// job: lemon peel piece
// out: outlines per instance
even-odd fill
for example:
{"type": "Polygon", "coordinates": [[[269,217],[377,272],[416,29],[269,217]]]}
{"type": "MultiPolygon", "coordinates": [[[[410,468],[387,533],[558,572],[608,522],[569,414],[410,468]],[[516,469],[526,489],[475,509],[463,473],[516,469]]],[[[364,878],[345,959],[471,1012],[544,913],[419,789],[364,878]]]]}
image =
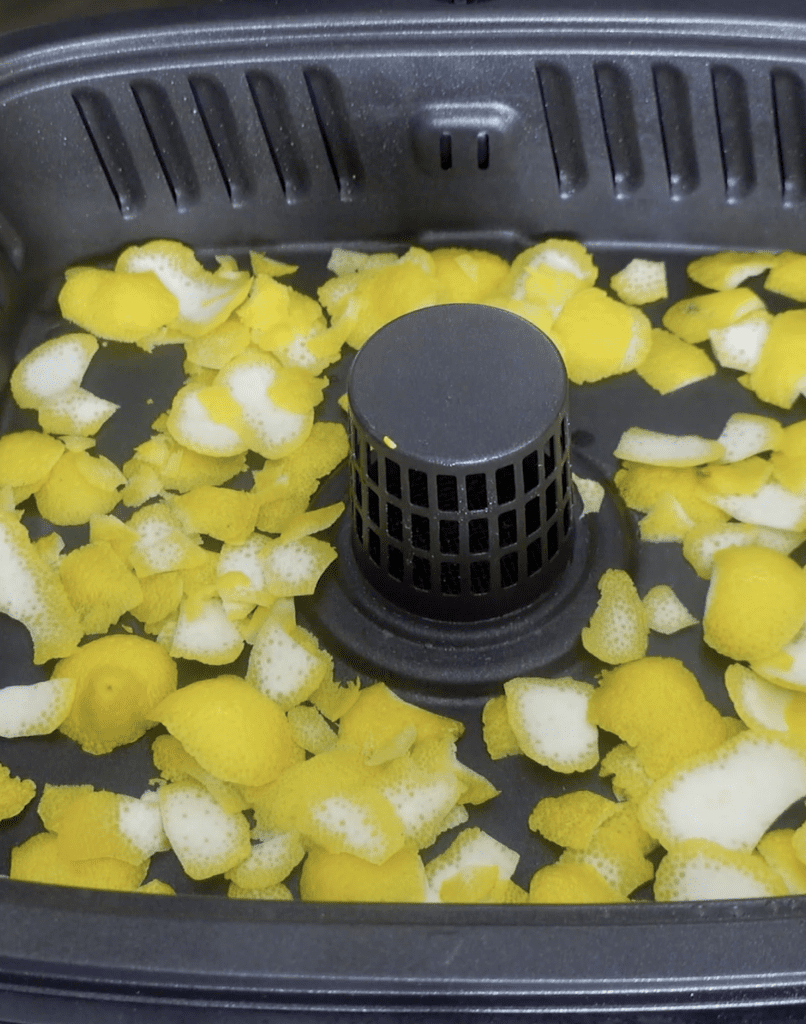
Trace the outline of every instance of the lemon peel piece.
{"type": "Polygon", "coordinates": [[[479,828],[468,828],[459,833],[447,849],[429,861],[425,867],[428,888],[425,902],[443,902],[442,893],[444,887],[461,880],[463,874],[474,869],[492,869],[487,880],[487,895],[492,896],[496,883],[510,881],[520,859],[519,854],[479,828]]]}
{"type": "Polygon", "coordinates": [[[792,803],[806,795],[806,754],[802,748],[776,733],[747,730],[728,740],[717,748],[692,758],[653,785],[640,802],[639,813],[642,824],[667,849],[688,839],[704,839],[718,844],[727,849],[750,852],[773,823],[792,803]]]}
{"type": "Polygon", "coordinates": [[[247,820],[242,813],[228,814],[203,787],[193,781],[168,783],[159,789],[159,798],[163,827],[173,850],[187,875],[194,880],[209,878],[230,870],[247,858],[250,852],[249,827],[247,820]]]}
{"type": "Polygon", "coordinates": [[[651,387],[663,395],[669,394],[714,375],[717,371],[714,363],[704,351],[678,338],[669,332],[661,329],[654,329],[651,334],[651,347],[645,359],[636,369],[637,374],[651,387]]]}
{"type": "Polygon", "coordinates": [[[766,658],[753,661],[751,666],[756,672],[777,685],[793,690],[806,690],[806,627],[802,627],[790,643],[784,645],[780,651],[766,658]]]}
{"type": "Polygon", "coordinates": [[[80,333],[71,333],[43,342],[22,358],[12,372],[10,383],[12,394],[19,407],[25,409],[37,409],[59,397],[63,393],[79,386],[98,347],[97,339],[93,335],[80,333]]]}
{"type": "Polygon", "coordinates": [[[678,844],[670,849],[658,866],[654,886],[654,897],[657,902],[746,899],[787,895],[786,887],[780,876],[757,854],[725,849],[717,843],[694,839],[678,844]]]}
{"type": "Polygon", "coordinates": [[[177,666],[159,644],[137,636],[120,634],[102,637],[83,646],[55,666],[53,678],[69,678],[75,680],[76,690],[70,712],[59,727],[60,731],[74,740],[88,753],[102,754],[140,738],[154,722],[149,713],[177,685],[177,666]]]}
{"type": "Polygon", "coordinates": [[[694,521],[687,513],[684,507],[673,494],[665,494],[660,497],[655,505],[639,523],[639,531],[641,539],[648,543],[658,543],[679,542],[683,540],[694,526],[694,521]]]}
{"type": "Polygon", "coordinates": [[[169,734],[164,734],[157,737],[152,744],[152,756],[154,763],[162,778],[170,782],[182,781],[190,779],[201,784],[228,814],[247,809],[249,803],[238,786],[219,779],[206,770],[188,753],[177,739],[169,734]]]}
{"type": "Polygon", "coordinates": [[[573,295],[568,301],[553,324],[549,333],[564,360],[569,379],[576,384],[596,382],[607,377],[628,372],[641,364],[649,352],[651,345],[651,323],[641,311],[611,298],[602,289],[588,288],[573,295]]]}
{"type": "Polygon", "coordinates": [[[83,634],[78,614],[70,602],[56,570],[42,559],[24,527],[12,513],[0,511],[0,611],[23,624],[30,633],[34,645],[33,658],[34,664],[39,665],[54,658],[63,657],[75,650],[83,634]]]}
{"type": "Polygon", "coordinates": [[[32,780],[12,776],[9,768],[4,765],[0,764],[0,822],[17,816],[34,798],[36,794],[36,783],[32,780]]]}
{"type": "Polygon", "coordinates": [[[177,443],[197,454],[217,457],[234,458],[246,452],[249,446],[243,430],[241,408],[227,389],[221,386],[190,383],[179,390],[174,397],[167,421],[167,430],[177,443]]]}
{"type": "Polygon", "coordinates": [[[259,841],[253,844],[247,858],[225,873],[225,877],[239,887],[245,889],[264,889],[282,882],[302,860],[306,851],[299,834],[291,832],[270,832],[260,835],[259,841]]]}
{"type": "Polygon", "coordinates": [[[143,800],[104,790],[78,792],[62,809],[56,830],[58,838],[57,849],[60,856],[67,860],[77,861],[110,858],[136,866],[149,859],[154,854],[168,849],[158,803],[147,799],[143,800]]]}
{"type": "Polygon", "coordinates": [[[20,431],[3,435],[0,439],[0,488],[8,488],[13,492],[15,504],[19,504],[35,493],[44,482],[65,451],[65,445],[60,440],[36,431],[20,431]]]}
{"type": "Polygon", "coordinates": [[[251,286],[252,278],[248,272],[233,270],[223,265],[214,273],[204,269],[190,248],[178,242],[169,240],[155,240],[140,246],[128,247],[118,258],[115,269],[116,273],[152,274],[176,302],[176,314],[168,322],[174,330],[198,337],[220,326],[245,299],[251,286]]]}
{"type": "Polygon", "coordinates": [[[324,717],[316,708],[304,704],[290,708],[286,715],[293,738],[297,745],[312,754],[318,754],[330,749],[337,743],[337,736],[324,717]]]}
{"type": "Polygon", "coordinates": [[[789,251],[778,253],[764,282],[765,289],[799,301],[806,301],[806,288],[803,284],[803,276],[806,269],[806,255],[789,251]]]}
{"type": "Polygon", "coordinates": [[[795,637],[806,618],[806,574],[791,558],[779,552],[756,545],[728,547],[713,555],[714,568],[707,596],[703,621],[704,640],[712,648],[736,661],[758,661],[774,654],[795,637]]]}
{"type": "Polygon", "coordinates": [[[237,659],[244,647],[244,640],[236,625],[229,619],[219,597],[212,596],[206,599],[186,598],[180,604],[177,622],[166,632],[160,634],[160,639],[168,644],[171,657],[194,660],[206,665],[228,665],[237,659]]]}
{"type": "Polygon", "coordinates": [[[598,276],[598,271],[591,255],[582,243],[573,240],[559,239],[549,239],[520,253],[513,262],[507,278],[502,282],[501,293],[517,300],[526,300],[539,306],[543,305],[553,307],[553,317],[573,295],[585,288],[592,287],[598,276]]]}
{"type": "Polygon", "coordinates": [[[709,502],[741,522],[791,532],[801,532],[806,530],[806,494],[796,494],[772,480],[762,486],[754,493],[746,494],[713,494],[705,496],[709,502]]]}
{"type": "Polygon", "coordinates": [[[763,452],[773,451],[781,446],[785,435],[784,429],[778,421],[770,417],[744,413],[734,413],[729,418],[718,440],[725,450],[723,461],[727,463],[735,463],[763,452]]]}
{"type": "Polygon", "coordinates": [[[65,451],[35,495],[37,507],[41,516],[56,526],[70,526],[87,524],[92,516],[110,513],[118,503],[120,497],[118,491],[126,482],[124,475],[110,460],[103,456],[92,456],[86,451],[65,451]]]}
{"type": "Polygon", "coordinates": [[[332,658],[320,649],[313,636],[297,627],[290,630],[275,620],[269,618],[256,634],[251,651],[246,676],[246,680],[285,710],[292,708],[310,697],[320,685],[326,673],[332,672],[332,658]]]}
{"type": "Polygon", "coordinates": [[[527,757],[554,770],[565,774],[590,769],[599,759],[598,730],[587,719],[588,704],[593,686],[570,678],[548,679],[520,677],[508,681],[504,684],[509,722],[520,749],[527,757]]]}
{"type": "Polygon", "coordinates": [[[59,726],[70,711],[76,688],[74,680],[67,678],[54,678],[31,684],[6,686],[0,690],[0,736],[7,738],[49,734],[59,726]]]}
{"type": "Polygon", "coordinates": [[[615,889],[590,865],[583,863],[556,863],[539,869],[531,878],[529,893],[529,902],[535,904],[593,904],[626,903],[630,900],[615,889]]]}
{"type": "Polygon", "coordinates": [[[647,592],[642,600],[647,616],[648,625],[651,631],[669,635],[696,624],[699,620],[694,617],[680,600],[669,585],[661,584],[653,587],[647,592]]]}
{"type": "Polygon", "coordinates": [[[609,569],[603,574],[599,581],[600,598],[588,624],[581,632],[581,641],[586,650],[601,660],[611,664],[622,664],[642,657],[646,652],[648,640],[648,628],[645,609],[629,576],[624,570],[609,569]]]}
{"type": "Polygon", "coordinates": [[[806,347],[803,343],[803,336],[806,329],[806,310],[798,309],[785,311],[774,316],[758,360],[749,375],[749,386],[761,400],[789,410],[792,406],[806,387],[806,347]]]}
{"type": "Polygon", "coordinates": [[[632,260],[620,271],[611,277],[610,286],[622,302],[632,305],[642,305],[668,298],[668,291],[665,262],[661,261],[653,261],[636,258],[632,260]]]}
{"type": "Polygon", "coordinates": [[[724,251],[695,259],[687,265],[687,274],[692,281],[714,290],[722,290],[735,289],[750,277],[756,276],[771,268],[779,261],[780,257],[769,251],[746,252],[736,251],[724,251]]]}
{"type": "Polygon", "coordinates": [[[725,726],[717,710],[708,703],[696,678],[677,658],[646,657],[603,672],[600,686],[590,695],[588,716],[592,724],[618,736],[633,748],[636,762],[651,778],[660,778],[686,758],[715,747],[725,739],[725,726]]]}
{"type": "Polygon", "coordinates": [[[203,485],[171,499],[171,506],[187,532],[207,535],[229,544],[245,543],[254,531],[260,504],[255,496],[246,492],[229,488],[203,485]]]}
{"type": "Polygon", "coordinates": [[[741,287],[732,289],[710,293],[678,301],[668,308],[662,319],[663,326],[688,343],[697,343],[707,340],[711,330],[723,328],[735,323],[752,312],[765,309],[764,301],[749,288],[741,287]]]}
{"type": "Polygon", "coordinates": [[[305,901],[378,903],[420,903],[425,899],[426,881],[422,862],[415,850],[400,850],[382,864],[373,864],[348,853],[331,853],[319,848],[312,848],[304,861],[300,878],[300,896],[305,901]]]}
{"type": "Polygon", "coordinates": [[[623,432],[614,453],[615,457],[628,461],[663,467],[685,468],[699,466],[721,460],[725,454],[723,446],[716,441],[693,435],[672,435],[653,431],[637,427],[632,427],[623,432]]]}
{"type": "Polygon", "coordinates": [[[648,790],[653,780],[644,767],[635,748],[626,743],[619,743],[602,758],[600,765],[600,776],[604,778],[612,777],[611,785],[616,799],[623,801],[635,801],[641,798],[648,790]]]}
{"type": "Polygon", "coordinates": [[[74,887],[128,892],[136,890],[145,877],[148,869],[148,860],[137,866],[112,858],[75,861],[67,859],[60,855],[57,836],[51,833],[39,833],[12,849],[9,877],[19,880],[74,887]]]}
{"type": "Polygon", "coordinates": [[[539,833],[549,841],[561,846],[581,850],[588,846],[596,830],[618,810],[618,804],[596,793],[586,790],[579,790],[556,797],[546,797],[539,801],[530,815],[528,823],[531,830],[539,833]]]}
{"type": "Polygon", "coordinates": [[[717,552],[733,546],[763,546],[787,555],[796,549],[806,538],[804,533],[757,526],[744,523],[700,523],[692,527],[683,540],[683,555],[702,579],[709,579],[713,572],[713,558],[717,552]]]}
{"type": "Polygon", "coordinates": [[[161,503],[143,507],[130,517],[127,526],[137,535],[129,553],[129,561],[139,579],[155,574],[197,567],[204,562],[204,553],[200,546],[200,538],[188,535],[181,527],[181,522],[167,504],[161,503]]]}
{"type": "Polygon", "coordinates": [[[59,563],[59,574],[69,599],[81,617],[82,627],[86,634],[104,634],[125,613],[141,603],[144,595],[140,582],[128,565],[107,541],[95,541],[75,549],[64,556],[59,563]]]}
{"type": "Polygon", "coordinates": [[[749,667],[739,664],[732,664],[725,670],[725,686],[737,713],[748,728],[795,735],[806,741],[806,693],[797,693],[769,681],[749,667]]]}
{"type": "Polygon", "coordinates": [[[56,397],[39,407],[38,413],[39,423],[42,430],[52,434],[70,434],[87,437],[93,436],[118,409],[118,405],[91,393],[82,388],[74,388],[61,393],[56,397]]]}
{"type": "Polygon", "coordinates": [[[143,272],[120,272],[88,267],[76,267],[67,272],[66,279],[57,299],[63,317],[95,336],[121,342],[136,343],[167,325],[176,318],[179,308],[177,301],[156,275],[143,268],[143,272]]]}
{"type": "Polygon", "coordinates": [[[163,724],[201,766],[222,780],[248,786],[262,786],[272,781],[294,760],[295,748],[285,716],[276,704],[242,679],[231,674],[194,682],[175,691],[154,707],[151,712],[152,719],[163,724]]]}
{"type": "Polygon", "coordinates": [[[806,865],[798,856],[794,842],[795,830],[783,828],[771,831],[764,835],[758,845],[758,853],[769,867],[781,878],[789,894],[796,895],[806,894],[806,865]]]}
{"type": "Polygon", "coordinates": [[[432,845],[442,830],[446,819],[452,812],[464,794],[465,786],[459,777],[450,767],[431,769],[422,767],[410,756],[404,755],[388,761],[384,764],[378,784],[378,790],[392,805],[402,825],[406,844],[421,850],[432,845]]]}
{"type": "Polygon", "coordinates": [[[657,845],[641,825],[634,806],[628,803],[620,806],[597,827],[585,849],[565,849],[560,858],[560,863],[583,863],[592,867],[615,889],[626,897],[639,887],[652,879],[655,869],[645,855],[657,845]]]}
{"type": "Polygon", "coordinates": [[[708,334],[712,350],[717,361],[724,368],[739,370],[748,373],[752,372],[758,364],[773,321],[773,316],[765,310],[757,310],[747,314],[735,322],[724,327],[711,329],[708,334]]]}
{"type": "Polygon", "coordinates": [[[520,749],[517,738],[510,724],[507,709],[507,703],[506,694],[492,698],[484,704],[482,715],[482,734],[487,751],[492,760],[496,760],[519,753],[520,749]]]}
{"type": "Polygon", "coordinates": [[[599,511],[604,500],[605,490],[602,484],[595,480],[582,478],[572,473],[572,480],[582,500],[583,505],[581,517],[599,511]]]}
{"type": "Polygon", "coordinates": [[[267,546],[264,561],[264,576],[267,590],[276,597],[291,597],[312,594],[315,589],[321,575],[336,557],[336,551],[330,544],[311,537],[303,537],[293,541],[276,541],[267,546]]]}
{"type": "Polygon", "coordinates": [[[361,686],[359,678],[342,684],[328,675],[310,697],[312,703],[329,721],[336,722],[354,705],[360,696],[361,686]]]}
{"type": "Polygon", "coordinates": [[[710,501],[710,495],[703,495],[698,472],[696,467],[678,468],[628,462],[615,474],[614,482],[626,506],[636,511],[648,513],[668,494],[676,499],[689,517],[696,523],[704,522],[723,523],[729,519],[729,515],[710,501]]]}
{"type": "Polygon", "coordinates": [[[398,696],[383,683],[377,683],[362,689],[354,705],[341,716],[339,735],[341,744],[352,745],[363,752],[364,757],[371,757],[382,750],[407,728],[412,727],[418,742],[422,743],[430,740],[455,739],[462,735],[464,728],[461,722],[418,707],[398,696]]]}

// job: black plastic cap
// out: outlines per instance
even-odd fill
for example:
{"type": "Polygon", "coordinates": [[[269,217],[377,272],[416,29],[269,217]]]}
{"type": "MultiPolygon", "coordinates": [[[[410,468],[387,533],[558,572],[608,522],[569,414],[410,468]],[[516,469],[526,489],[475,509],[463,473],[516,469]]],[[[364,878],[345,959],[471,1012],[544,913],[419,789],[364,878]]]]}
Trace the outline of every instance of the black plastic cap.
{"type": "Polygon", "coordinates": [[[568,386],[563,362],[553,343],[534,325],[509,311],[481,305],[457,304],[425,308],[401,317],[378,331],[355,357],[348,384],[351,425],[350,496],[354,552],[367,580],[391,602],[423,616],[450,621],[475,621],[497,617],[528,604],[545,590],[568,560],[572,541],[573,519],[567,412],[568,386]]]}

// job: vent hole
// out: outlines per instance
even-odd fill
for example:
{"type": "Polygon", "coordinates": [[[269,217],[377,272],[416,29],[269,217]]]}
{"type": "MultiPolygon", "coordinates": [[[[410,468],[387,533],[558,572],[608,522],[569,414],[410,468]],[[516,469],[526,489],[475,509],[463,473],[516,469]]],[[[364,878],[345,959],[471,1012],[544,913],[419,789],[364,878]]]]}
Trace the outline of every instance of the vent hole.
{"type": "Polygon", "coordinates": [[[381,563],[381,548],[380,537],[374,531],[370,530],[368,536],[368,548],[370,557],[379,567],[381,563]]]}
{"type": "Polygon", "coordinates": [[[452,138],[450,133],[444,132],[440,136],[439,144],[440,158],[440,166],[443,171],[451,169],[452,165],[452,138]]]}
{"type": "Polygon", "coordinates": [[[360,542],[363,542],[363,520],[360,512],[356,511],[355,514],[355,529],[356,535],[360,542]]]}
{"type": "Polygon", "coordinates": [[[489,548],[489,530],[488,521],[482,518],[470,520],[468,527],[468,531],[469,551],[474,554],[486,552],[489,548]]]}
{"type": "Polygon", "coordinates": [[[385,459],[385,466],[386,488],[391,497],[402,498],[401,476],[399,464],[389,459],[385,459]]]}
{"type": "Polygon", "coordinates": [[[518,552],[512,552],[500,558],[501,587],[506,588],[516,585],[518,581],[518,552]]]}
{"type": "Polygon", "coordinates": [[[544,454],[544,472],[546,477],[549,477],[554,471],[556,463],[554,447],[554,440],[552,437],[546,446],[544,454]]]}
{"type": "Polygon", "coordinates": [[[443,511],[458,511],[458,489],[456,476],[451,475],[437,475],[437,504],[439,509],[443,511]]]}
{"type": "Polygon", "coordinates": [[[468,509],[472,511],[487,508],[487,496],[486,477],[484,473],[478,474],[471,474],[466,477],[466,487],[467,503],[468,509]]]}
{"type": "Polygon", "coordinates": [[[501,514],[498,518],[499,542],[500,547],[507,547],[517,542],[517,518],[515,509],[501,514]]]}
{"type": "Polygon", "coordinates": [[[412,560],[412,583],[415,588],[426,591],[431,590],[431,569],[430,562],[426,559],[414,556],[412,560]]]}
{"type": "Polygon", "coordinates": [[[387,502],[386,510],[387,522],[387,531],[390,537],[397,540],[403,540],[403,519],[402,510],[397,506],[387,502]]]}
{"type": "Polygon", "coordinates": [[[557,487],[556,482],[552,482],[546,489],[545,493],[546,511],[546,521],[550,520],[557,510],[557,487]]]}
{"type": "Polygon", "coordinates": [[[416,515],[412,515],[411,520],[412,545],[421,550],[430,551],[430,523],[428,518],[416,515]]]}
{"type": "Polygon", "coordinates": [[[539,465],[537,452],[534,452],[524,458],[522,462],[523,484],[525,492],[529,492],[539,485],[539,465]]]}
{"type": "Polygon", "coordinates": [[[380,526],[380,509],[378,493],[371,489],[368,489],[367,499],[368,498],[367,509],[369,517],[376,526],[380,526]]]}
{"type": "Polygon", "coordinates": [[[559,536],[558,527],[555,522],[549,529],[547,536],[547,557],[549,561],[555,557],[559,549],[559,536]]]}
{"type": "Polygon", "coordinates": [[[356,470],[354,474],[354,485],[355,501],[358,506],[363,505],[363,488],[358,470],[356,470]]]}
{"type": "Polygon", "coordinates": [[[542,568],[542,556],[541,541],[538,539],[529,544],[527,548],[527,576],[532,576],[542,568]]]}
{"type": "Polygon", "coordinates": [[[477,139],[477,151],[478,169],[485,170],[489,169],[490,153],[490,142],[488,133],[484,132],[478,134],[477,139]]]}
{"type": "Polygon", "coordinates": [[[529,536],[539,528],[541,520],[540,513],[540,505],[539,498],[535,497],[526,504],[525,511],[526,531],[529,536]]]}
{"type": "Polygon", "coordinates": [[[460,567],[459,563],[447,562],[443,562],[441,566],[440,584],[442,593],[450,595],[457,595],[461,594],[461,588],[460,567]]]}
{"type": "Polygon", "coordinates": [[[457,521],[445,520],[441,520],[439,524],[439,545],[441,553],[450,554],[458,554],[460,549],[460,541],[459,524],[457,521]]]}
{"type": "Polygon", "coordinates": [[[505,504],[515,500],[516,492],[515,469],[513,465],[509,465],[496,471],[496,485],[497,499],[499,504],[505,504]]]}
{"type": "Polygon", "coordinates": [[[563,513],[563,522],[564,532],[566,535],[569,533],[571,526],[571,507],[569,502],[565,507],[563,513]]]}
{"type": "Polygon", "coordinates": [[[570,468],[567,462],[563,469],[562,478],[562,492],[564,498],[567,494],[570,486],[570,468]]]}
{"type": "Polygon", "coordinates": [[[491,579],[490,566],[488,562],[473,562],[470,566],[470,582],[471,592],[475,594],[481,594],[488,593],[491,588],[491,579]]]}
{"type": "Polygon", "coordinates": [[[390,545],[388,551],[388,570],[389,574],[400,581],[404,580],[404,560],[402,550],[390,545]]]}
{"type": "Polygon", "coordinates": [[[354,426],[352,433],[352,443],[353,453],[356,461],[360,461],[360,441],[358,431],[354,426]]]}
{"type": "Polygon", "coordinates": [[[377,484],[379,479],[378,474],[378,461],[376,452],[367,444],[365,447],[366,449],[366,457],[367,475],[370,480],[377,484]]]}
{"type": "Polygon", "coordinates": [[[428,492],[428,481],[427,476],[424,472],[413,469],[409,469],[409,493],[410,503],[419,507],[428,508],[429,503],[428,492]]]}

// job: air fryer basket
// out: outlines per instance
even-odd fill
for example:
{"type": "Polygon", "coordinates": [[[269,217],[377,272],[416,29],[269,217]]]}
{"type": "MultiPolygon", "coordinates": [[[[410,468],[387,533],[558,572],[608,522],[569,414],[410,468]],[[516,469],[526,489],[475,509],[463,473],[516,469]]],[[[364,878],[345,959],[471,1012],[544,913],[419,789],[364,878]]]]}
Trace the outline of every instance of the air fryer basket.
{"type": "MultiPolygon", "coordinates": [[[[126,245],[154,238],[179,238],[204,257],[259,249],[301,265],[294,286],[310,292],[323,281],[333,245],[379,250],[446,244],[490,248],[510,258],[534,241],[561,234],[592,246],[604,281],[633,255],[667,260],[672,297],[687,295],[685,264],[694,254],[725,248],[803,250],[806,224],[806,9],[795,0],[758,4],[496,0],[357,0],[101,5],[80,1],[0,12],[0,387],[17,359],[59,327],[55,298],[67,265],[108,261],[126,245]]],[[[165,900],[0,880],[0,1021],[23,1022],[338,1021],[360,1019],[525,1019],[796,1020],[806,1016],[806,903],[803,898],[691,904],[604,906],[457,906],[329,905],[227,901],[215,880],[165,900]]],[[[554,856],[525,826],[536,799],[565,791],[565,782],[520,759],[491,763],[481,743],[480,712],[492,680],[473,666],[500,656],[505,669],[496,684],[530,666],[573,675],[581,654],[574,640],[593,608],[597,576],[609,565],[629,568],[640,588],[671,580],[685,602],[701,609],[705,590],[671,544],[638,551],[633,521],[609,490],[599,528],[588,527],[556,594],[528,618],[468,626],[477,660],[470,665],[440,626],[402,624],[384,665],[373,637],[352,646],[344,636],[377,626],[357,597],[344,614],[344,587],[332,573],[303,609],[345,670],[385,679],[408,698],[462,718],[468,728],[458,754],[503,790],[473,821],[523,853],[520,882],[554,856]],[[411,646],[429,648],[439,662],[430,675],[408,657],[411,646]],[[461,668],[473,685],[456,689],[461,668]],[[524,623],[536,641],[523,648],[524,623]]],[[[622,429],[631,424],[717,436],[732,410],[764,411],[748,393],[727,410],[717,380],[660,400],[631,377],[570,395],[571,457],[575,472],[607,481],[617,467],[611,454],[622,429]]],[[[181,381],[181,358],[163,348],[147,360],[101,354],[91,370],[104,397],[128,399],[126,421],[110,420],[98,449],[118,461],[149,435],[150,422],[181,381]]],[[[98,764],[61,736],[0,742],[0,762],[39,781],[97,782],[98,764]]],[[[0,685],[36,680],[26,633],[4,618],[0,622],[0,685]]],[[[153,774],[146,742],[103,758],[104,785],[123,792],[153,774]]],[[[702,648],[694,666],[710,700],[727,713],[721,660],[702,648]]],[[[39,829],[34,806],[0,832],[1,855],[39,829]]],[[[0,432],[32,426],[4,390],[0,403],[0,432]]],[[[651,652],[692,659],[684,638],[656,638],[651,652]]],[[[326,418],[335,419],[348,368],[336,370],[326,418]]],[[[325,484],[322,503],[345,494],[346,475],[325,484]]]]}

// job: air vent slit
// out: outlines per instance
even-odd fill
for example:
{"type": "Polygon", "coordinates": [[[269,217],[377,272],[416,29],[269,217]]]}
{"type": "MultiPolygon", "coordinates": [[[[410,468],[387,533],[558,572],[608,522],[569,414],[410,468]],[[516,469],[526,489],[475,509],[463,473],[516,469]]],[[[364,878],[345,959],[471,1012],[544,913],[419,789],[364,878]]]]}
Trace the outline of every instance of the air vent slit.
{"type": "Polygon", "coordinates": [[[775,129],[783,206],[791,206],[802,202],[806,197],[806,164],[803,159],[806,152],[806,96],[802,79],[794,73],[786,70],[777,70],[772,73],[771,81],[775,129]]]}
{"type": "Polygon", "coordinates": [[[262,72],[250,72],[246,77],[253,103],[255,107],[278,180],[288,202],[295,202],[309,189],[309,175],[300,154],[302,150],[300,139],[294,128],[285,91],[275,79],[262,72]]]}
{"type": "Polygon", "coordinates": [[[594,70],[600,112],[615,194],[619,198],[624,198],[634,193],[643,182],[643,168],[629,80],[622,70],[610,64],[597,64],[594,70]]]}
{"type": "Polygon", "coordinates": [[[192,159],[183,134],[179,127],[176,113],[168,95],[161,86],[150,82],[134,82],[130,87],[140,112],[165,179],[178,210],[183,211],[198,201],[200,192],[199,185],[192,159]]]}
{"type": "Polygon", "coordinates": [[[570,197],[587,183],[587,168],[581,138],[581,131],[571,81],[563,69],[551,64],[537,66],[536,71],[546,125],[560,193],[563,198],[570,197]]]}
{"type": "Polygon", "coordinates": [[[217,80],[202,76],[192,76],[188,81],[207,135],[212,152],[231,202],[236,207],[243,205],[252,191],[246,160],[234,115],[224,87],[217,80]]]}
{"type": "Polygon", "coordinates": [[[756,183],[756,178],[750,117],[746,86],[740,74],[732,68],[719,66],[712,69],[712,82],[724,178],[726,199],[730,203],[741,201],[752,191],[756,183]]]}
{"type": "Polygon", "coordinates": [[[657,65],[653,70],[655,95],[666,166],[670,194],[673,199],[680,199],[694,192],[699,184],[699,172],[689,92],[685,75],[677,68],[670,65],[657,65]]]}
{"type": "Polygon", "coordinates": [[[107,96],[95,90],[82,89],[73,92],[73,99],[100,166],[121,214],[126,218],[134,217],[146,202],[145,190],[135,164],[133,155],[111,103],[107,96]]]}
{"type": "Polygon", "coordinates": [[[323,68],[309,68],[304,73],[305,81],[331,171],[341,199],[349,202],[363,183],[364,173],[346,104],[338,81],[332,73],[323,68]]]}

